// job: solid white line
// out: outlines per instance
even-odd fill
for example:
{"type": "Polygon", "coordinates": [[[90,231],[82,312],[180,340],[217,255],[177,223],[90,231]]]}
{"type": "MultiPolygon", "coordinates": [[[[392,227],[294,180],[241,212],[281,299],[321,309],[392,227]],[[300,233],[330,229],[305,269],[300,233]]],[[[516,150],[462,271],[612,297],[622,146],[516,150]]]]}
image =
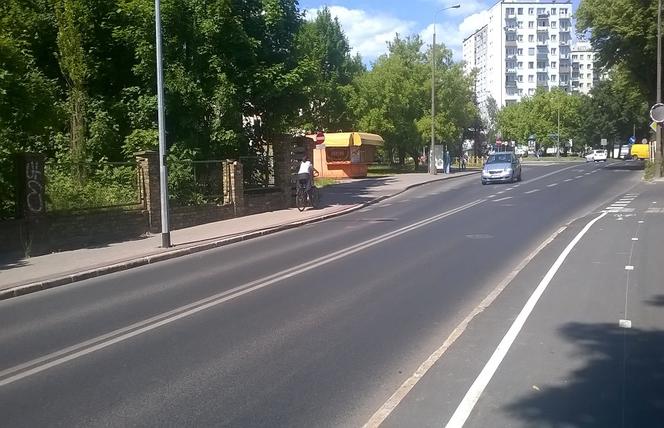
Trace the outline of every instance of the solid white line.
{"type": "Polygon", "coordinates": [[[505,197],[493,200],[493,202],[498,202],[510,199],[512,199],[512,196],[507,196],[509,197],[505,197]]]}
{"type": "Polygon", "coordinates": [[[558,185],[558,183],[551,183],[553,184],[548,184],[547,187],[554,187],[558,185]]]}
{"type": "Polygon", "coordinates": [[[573,179],[566,179],[563,181],[568,182],[573,181],[573,179]]]}
{"type": "Polygon", "coordinates": [[[535,189],[528,191],[524,192],[524,194],[529,194],[534,193],[540,191],[540,189],[535,189]]]}
{"type": "Polygon", "coordinates": [[[523,268],[533,259],[561,233],[567,228],[562,227],[544,241],[524,259],[520,263],[517,267],[504,278],[456,327],[439,348],[426,359],[418,368],[393,394],[373,415],[363,428],[375,428],[379,427],[406,396],[424,376],[427,372],[444,354],[447,350],[463,333],[474,318],[492,304],[493,302],[510,283],[523,268]]]}
{"type": "Polygon", "coordinates": [[[123,341],[218,305],[308,271],[349,256],[383,242],[427,225],[444,218],[463,211],[486,201],[484,198],[469,203],[393,231],[389,232],[366,241],[287,269],[208,297],[100,336],[40,357],[13,367],[0,371],[0,386],[4,386],[14,382],[123,341]]]}
{"type": "Polygon", "coordinates": [[[539,284],[501,341],[491,357],[473,383],[447,424],[446,428],[459,428],[463,426],[477,402],[515,340],[538,301],[569,254],[579,241],[597,221],[604,217],[607,213],[602,213],[587,224],[567,246],[559,256],[539,284]]]}

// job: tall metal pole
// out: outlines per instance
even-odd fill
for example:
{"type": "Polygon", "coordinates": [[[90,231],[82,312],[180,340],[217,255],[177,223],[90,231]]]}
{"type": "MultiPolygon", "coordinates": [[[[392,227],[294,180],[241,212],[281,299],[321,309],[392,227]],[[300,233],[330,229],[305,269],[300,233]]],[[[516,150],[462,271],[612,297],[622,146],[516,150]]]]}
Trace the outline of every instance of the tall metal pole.
{"type": "Polygon", "coordinates": [[[556,157],[559,157],[560,155],[560,106],[558,106],[557,115],[557,122],[558,126],[557,133],[557,146],[556,157]]]}
{"type": "Polygon", "coordinates": [[[433,26],[432,53],[432,71],[431,94],[431,138],[429,158],[429,173],[435,175],[437,174],[437,170],[434,157],[435,141],[435,60],[436,38],[436,14],[445,10],[456,8],[460,8],[460,4],[456,4],[439,10],[434,13],[433,26]]]}
{"type": "MultiPolygon", "coordinates": [[[[657,63],[656,102],[661,103],[662,99],[661,92],[662,70],[661,39],[661,17],[662,1],[660,0],[658,2],[657,33],[657,63]]],[[[662,128],[660,123],[657,123],[656,128],[656,139],[655,162],[655,177],[661,177],[662,157],[662,149],[664,148],[662,145],[662,128]]]]}
{"type": "Polygon", "coordinates": [[[429,155],[429,170],[430,174],[437,175],[437,169],[435,163],[434,155],[435,141],[435,55],[436,43],[435,20],[435,14],[434,17],[433,33],[432,48],[432,60],[431,105],[431,141],[429,155]]]}
{"type": "Polygon", "coordinates": [[[163,77],[162,56],[162,46],[160,10],[160,0],[155,0],[156,51],[157,85],[158,109],[159,147],[160,177],[161,226],[162,247],[171,247],[169,226],[168,195],[168,187],[166,157],[165,124],[164,99],[163,77]]]}

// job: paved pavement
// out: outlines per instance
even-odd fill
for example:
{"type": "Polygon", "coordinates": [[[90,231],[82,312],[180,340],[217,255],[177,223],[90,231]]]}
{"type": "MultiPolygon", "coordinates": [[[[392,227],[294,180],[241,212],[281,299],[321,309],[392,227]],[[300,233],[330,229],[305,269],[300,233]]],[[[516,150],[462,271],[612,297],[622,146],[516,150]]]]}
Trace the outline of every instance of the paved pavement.
{"type": "Polygon", "coordinates": [[[303,213],[294,208],[242,217],[171,231],[172,248],[161,248],[161,238],[159,234],[140,239],[94,247],[56,253],[17,260],[0,260],[0,299],[13,297],[102,275],[202,251],[341,215],[390,197],[416,186],[430,182],[450,179],[478,173],[476,170],[449,174],[430,175],[425,173],[416,173],[351,180],[328,186],[322,190],[322,208],[315,210],[308,208],[303,213]]]}

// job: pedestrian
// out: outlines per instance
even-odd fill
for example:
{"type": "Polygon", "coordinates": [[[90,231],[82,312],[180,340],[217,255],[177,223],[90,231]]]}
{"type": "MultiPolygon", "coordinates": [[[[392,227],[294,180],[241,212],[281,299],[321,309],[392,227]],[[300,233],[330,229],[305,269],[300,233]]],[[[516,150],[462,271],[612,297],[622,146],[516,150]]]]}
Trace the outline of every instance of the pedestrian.
{"type": "Polygon", "coordinates": [[[461,159],[461,167],[462,171],[465,171],[466,169],[468,160],[468,156],[467,152],[464,152],[461,159]]]}
{"type": "Polygon", "coordinates": [[[451,159],[450,156],[449,150],[446,149],[444,155],[444,164],[445,172],[446,174],[450,174],[451,159]]]}

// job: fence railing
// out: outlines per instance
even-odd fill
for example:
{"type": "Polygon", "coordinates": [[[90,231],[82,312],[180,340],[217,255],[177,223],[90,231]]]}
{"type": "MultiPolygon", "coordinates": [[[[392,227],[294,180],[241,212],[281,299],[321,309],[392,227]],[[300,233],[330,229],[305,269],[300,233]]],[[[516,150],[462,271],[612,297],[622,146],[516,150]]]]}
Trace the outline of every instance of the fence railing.
{"type": "Polygon", "coordinates": [[[17,177],[16,179],[15,163],[10,159],[5,159],[0,162],[0,220],[8,220],[16,218],[16,194],[17,190],[16,187],[17,177]]]}
{"type": "Polygon", "coordinates": [[[241,156],[239,160],[243,168],[243,182],[245,191],[249,190],[268,189],[275,188],[275,165],[273,156],[241,156]]]}
{"type": "Polygon", "coordinates": [[[199,161],[189,160],[176,160],[168,162],[169,201],[176,206],[183,206],[207,204],[223,204],[224,196],[224,161],[220,160],[203,160],[199,161]]]}
{"type": "Polygon", "coordinates": [[[109,162],[67,163],[51,161],[45,164],[44,173],[46,181],[45,191],[46,197],[46,212],[89,210],[113,208],[134,208],[143,204],[141,192],[142,184],[137,163],[133,161],[129,162],[109,162]]]}

